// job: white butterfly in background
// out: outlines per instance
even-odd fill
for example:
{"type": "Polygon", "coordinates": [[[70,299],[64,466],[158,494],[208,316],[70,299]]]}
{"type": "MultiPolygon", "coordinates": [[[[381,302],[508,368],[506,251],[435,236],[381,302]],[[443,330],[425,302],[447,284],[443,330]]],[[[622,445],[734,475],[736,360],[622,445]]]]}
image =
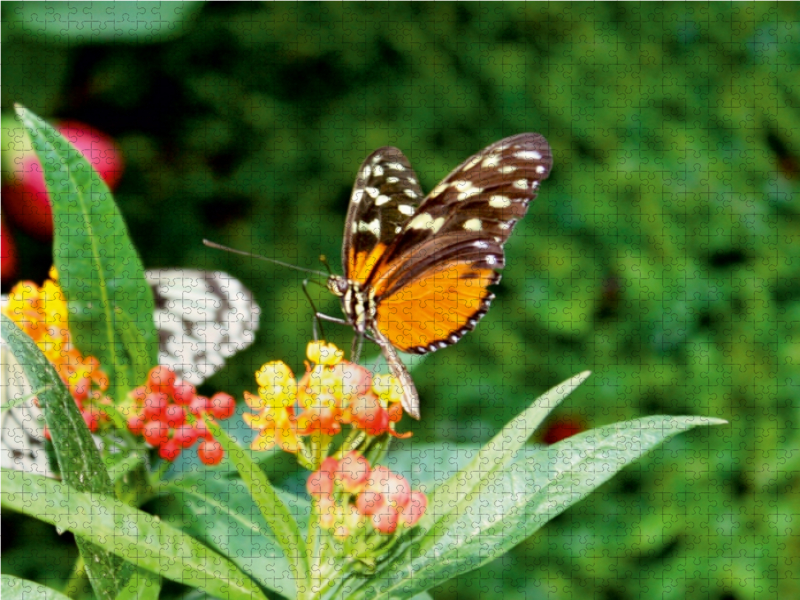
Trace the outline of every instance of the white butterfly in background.
{"type": "MultiPolygon", "coordinates": [[[[221,271],[212,272],[186,269],[147,270],[146,278],[154,293],[155,307],[154,318],[159,337],[159,364],[169,366],[185,381],[198,385],[222,368],[226,359],[250,345],[258,328],[260,312],[251,292],[237,279],[221,271]]],[[[43,428],[44,422],[41,410],[31,399],[9,408],[7,403],[31,396],[33,392],[19,364],[4,341],[0,347],[0,404],[2,411],[0,418],[0,467],[52,476],[44,446],[43,428]]]]}

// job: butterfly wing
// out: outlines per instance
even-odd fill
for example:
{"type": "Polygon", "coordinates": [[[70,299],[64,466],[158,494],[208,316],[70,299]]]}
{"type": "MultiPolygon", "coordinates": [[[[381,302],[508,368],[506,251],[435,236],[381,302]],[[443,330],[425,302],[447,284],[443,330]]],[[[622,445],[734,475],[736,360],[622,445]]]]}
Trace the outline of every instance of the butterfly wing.
{"type": "Polygon", "coordinates": [[[503,139],[464,161],[428,195],[375,265],[366,281],[376,293],[377,309],[375,328],[395,347],[403,351],[427,353],[457,342],[463,334],[473,329],[486,312],[493,297],[487,288],[500,280],[497,271],[504,267],[504,246],[519,219],[523,217],[540,184],[549,174],[552,164],[552,154],[544,136],[528,133],[503,139]]]}
{"type": "Polygon", "coordinates": [[[424,197],[416,175],[409,162],[398,148],[386,147],[379,149],[366,158],[360,168],[351,196],[345,225],[342,261],[347,279],[361,283],[365,281],[376,262],[415,212],[424,197]]]}
{"type": "Polygon", "coordinates": [[[44,418],[41,409],[32,401],[33,389],[25,376],[24,371],[6,344],[2,343],[0,347],[0,405],[3,409],[0,415],[0,467],[35,473],[53,478],[45,448],[43,432],[44,418]]]}
{"type": "Polygon", "coordinates": [[[258,328],[260,311],[251,292],[237,279],[221,271],[210,272],[186,269],[147,270],[146,277],[154,292],[155,304],[154,319],[159,335],[159,363],[170,367],[184,380],[197,386],[223,367],[227,358],[249,346],[253,342],[255,332],[258,328]]]}

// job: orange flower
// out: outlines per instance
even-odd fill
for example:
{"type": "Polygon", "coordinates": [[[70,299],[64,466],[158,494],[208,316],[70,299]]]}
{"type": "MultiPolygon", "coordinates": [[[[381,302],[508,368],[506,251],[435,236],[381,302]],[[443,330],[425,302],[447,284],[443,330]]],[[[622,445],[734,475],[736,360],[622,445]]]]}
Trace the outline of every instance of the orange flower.
{"type": "Polygon", "coordinates": [[[53,267],[50,272],[51,280],[46,280],[40,288],[34,283],[29,281],[20,282],[11,290],[7,303],[2,312],[17,324],[33,341],[55,368],[62,380],[67,386],[87,420],[87,424],[95,428],[109,419],[101,409],[84,407],[84,401],[95,402],[100,405],[109,404],[110,400],[103,395],[109,385],[108,377],[101,369],[98,360],[91,356],[84,357],[72,343],[68,325],[68,309],[66,299],[57,281],[56,271],[53,267]]]}
{"type": "MultiPolygon", "coordinates": [[[[342,359],[344,353],[334,345],[319,341],[308,343],[306,372],[298,383],[287,364],[279,361],[265,363],[256,373],[258,396],[245,392],[245,401],[257,413],[244,415],[246,423],[260,433],[252,444],[252,449],[268,449],[278,445],[289,452],[299,452],[303,447],[301,436],[323,435],[332,436],[340,432],[343,424],[349,424],[373,436],[388,433],[396,437],[411,437],[411,432],[400,435],[393,431],[392,423],[399,421],[402,415],[401,399],[402,391],[394,378],[388,375],[374,376],[365,368],[342,359]]],[[[311,463],[322,458],[315,450],[311,463]]]]}

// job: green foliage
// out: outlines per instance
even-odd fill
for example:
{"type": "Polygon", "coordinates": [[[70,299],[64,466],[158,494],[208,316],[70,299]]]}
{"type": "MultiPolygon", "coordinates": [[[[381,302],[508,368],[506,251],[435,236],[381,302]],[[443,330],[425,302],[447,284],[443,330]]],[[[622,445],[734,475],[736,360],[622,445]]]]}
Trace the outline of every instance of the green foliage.
{"type": "Polygon", "coordinates": [[[22,107],[18,107],[17,111],[42,165],[54,216],[54,261],[60,284],[68,303],[71,334],[75,344],[84,355],[97,357],[112,383],[112,396],[118,401],[139,382],[144,381],[150,368],[157,364],[158,346],[153,316],[153,296],[145,278],[141,262],[128,237],[127,230],[107,186],[82,155],[54,128],[22,107]]]}
{"type": "MultiPolygon", "coordinates": [[[[3,105],[22,102],[42,115],[79,118],[114,135],[123,147],[128,169],[116,198],[146,267],[223,268],[253,288],[264,314],[257,344],[208,386],[233,392],[253,387],[252,372],[268,359],[293,357],[298,370],[311,319],[296,275],[265,264],[208,251],[199,244],[204,237],[313,268],[320,253],[338,257],[347,198],[361,160],[380,145],[397,145],[409,156],[427,191],[467,155],[506,135],[532,130],[545,134],[555,151],[554,172],[506,248],[508,264],[493,307],[474,333],[426,359],[413,372],[424,404],[415,439],[467,443],[483,442],[542,391],[584,368],[596,373],[564,406],[595,427],[656,413],[710,415],[730,420],[731,426],[678,436],[496,562],[433,592],[436,598],[479,598],[487,588],[508,599],[612,596],[667,599],[693,597],[800,597],[798,523],[798,410],[793,389],[798,379],[800,310],[797,194],[800,155],[797,81],[800,56],[794,4],[567,5],[562,3],[234,4],[206,4],[184,35],[152,46],[112,44],[98,33],[66,46],[17,30],[4,47],[3,105]]],[[[42,280],[49,266],[49,251],[20,240],[26,277],[42,280]]],[[[332,340],[347,348],[349,332],[328,327],[332,340]]],[[[338,315],[337,303],[321,295],[318,307],[338,315]]]]}
{"type": "MultiPolygon", "coordinates": [[[[37,390],[44,417],[51,434],[59,468],[65,482],[75,490],[95,493],[102,496],[113,497],[113,487],[98,450],[84,422],[72,397],[51,364],[31,339],[17,327],[13,321],[2,315],[2,326],[3,334],[33,389],[37,390]]],[[[95,592],[102,600],[113,600],[131,576],[131,568],[119,556],[115,556],[83,537],[77,537],[77,542],[95,592]]],[[[2,503],[6,505],[5,495],[2,503]]]]}

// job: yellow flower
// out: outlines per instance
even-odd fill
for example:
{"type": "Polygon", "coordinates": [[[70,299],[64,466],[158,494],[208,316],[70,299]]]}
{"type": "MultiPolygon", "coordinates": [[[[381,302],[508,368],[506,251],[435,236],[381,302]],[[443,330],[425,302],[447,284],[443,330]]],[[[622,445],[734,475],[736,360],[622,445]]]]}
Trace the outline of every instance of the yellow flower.
{"type": "Polygon", "coordinates": [[[373,376],[372,385],[373,390],[385,404],[387,406],[392,403],[400,403],[402,399],[402,387],[396,378],[389,374],[377,374],[373,376]]]}
{"type": "Polygon", "coordinates": [[[307,349],[307,357],[313,364],[330,366],[340,363],[344,356],[344,352],[336,347],[334,344],[327,344],[323,341],[313,341],[308,344],[307,349]]]}
{"type": "Polygon", "coordinates": [[[251,394],[254,404],[247,403],[253,408],[259,410],[266,407],[285,408],[294,404],[297,393],[297,385],[291,370],[286,364],[280,361],[272,361],[263,365],[256,373],[256,378],[259,388],[258,402],[251,394]]]}

